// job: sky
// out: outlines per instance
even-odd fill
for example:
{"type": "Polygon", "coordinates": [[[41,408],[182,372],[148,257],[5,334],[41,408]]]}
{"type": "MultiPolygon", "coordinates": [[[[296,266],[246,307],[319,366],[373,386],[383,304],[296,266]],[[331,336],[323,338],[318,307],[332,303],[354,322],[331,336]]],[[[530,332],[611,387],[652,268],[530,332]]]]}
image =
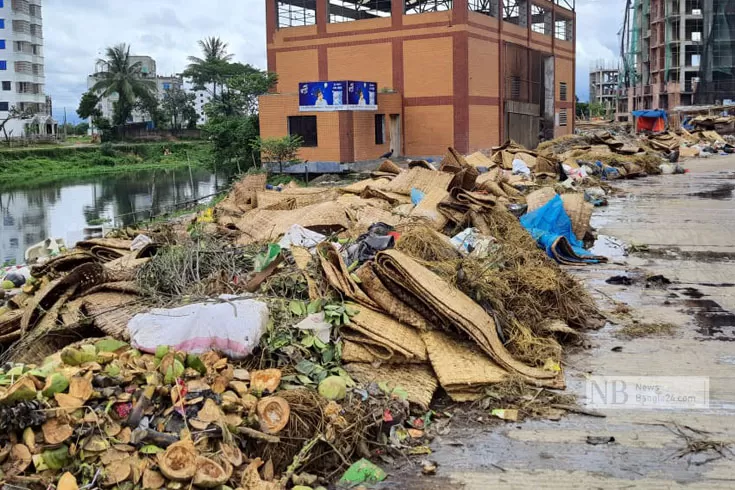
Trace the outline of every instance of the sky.
{"type": "MultiPolygon", "coordinates": [[[[211,36],[218,36],[227,42],[236,60],[266,69],[265,25],[264,0],[44,0],[43,5],[46,75],[46,92],[53,97],[54,117],[62,123],[65,107],[68,121],[78,122],[75,111],[82,93],[86,90],[86,78],[94,69],[95,61],[102,56],[106,47],[122,42],[130,44],[132,54],[152,56],[156,61],[159,74],[167,75],[183,71],[187,64],[187,56],[199,55],[198,40],[211,36]]],[[[582,102],[588,98],[588,72],[591,63],[598,59],[616,60],[619,52],[618,32],[622,24],[625,0],[577,0],[577,94],[582,102]]]]}

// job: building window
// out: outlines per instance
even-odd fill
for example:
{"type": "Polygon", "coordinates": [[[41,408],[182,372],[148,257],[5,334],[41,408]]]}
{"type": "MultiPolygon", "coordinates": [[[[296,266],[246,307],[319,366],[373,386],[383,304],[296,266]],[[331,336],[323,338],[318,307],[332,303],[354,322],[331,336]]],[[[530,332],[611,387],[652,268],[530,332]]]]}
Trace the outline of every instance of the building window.
{"type": "Polygon", "coordinates": [[[10,81],[3,81],[2,84],[2,90],[5,91],[11,91],[12,89],[12,82],[10,81]]]}
{"type": "Polygon", "coordinates": [[[0,19],[0,29],[4,29],[5,27],[5,19],[0,19]]]}
{"type": "Polygon", "coordinates": [[[505,0],[503,3],[503,21],[524,27],[527,27],[528,4],[528,0],[505,0]]]}
{"type": "Polygon", "coordinates": [[[300,136],[302,139],[302,147],[318,147],[317,134],[317,117],[313,115],[311,116],[288,116],[288,128],[290,136],[300,136]]]}
{"type": "Polygon", "coordinates": [[[335,23],[348,22],[356,20],[379,18],[391,16],[391,0],[372,0],[368,1],[342,0],[328,0],[329,16],[329,23],[335,23]]]}
{"type": "Polygon", "coordinates": [[[552,27],[552,12],[551,10],[535,4],[532,4],[531,9],[531,23],[532,31],[546,35],[551,35],[552,27]]]}
{"type": "Polygon", "coordinates": [[[374,118],[375,120],[375,145],[381,145],[385,143],[385,114],[376,114],[374,118]]]}
{"type": "Polygon", "coordinates": [[[417,0],[414,2],[405,2],[404,4],[405,14],[416,14],[451,10],[453,4],[452,0],[417,0]]]}
{"type": "Polygon", "coordinates": [[[566,127],[567,125],[567,111],[566,109],[562,109],[559,113],[559,126],[562,127],[566,127]]]}
{"type": "Polygon", "coordinates": [[[171,88],[171,84],[169,83],[163,83],[163,89],[166,90],[170,90],[171,88]]]}
{"type": "Polygon", "coordinates": [[[499,9],[498,6],[498,0],[468,0],[468,9],[472,11],[493,17],[497,17],[499,9]]]}
{"type": "Polygon", "coordinates": [[[6,40],[2,39],[0,39],[0,49],[6,49],[6,40]]]}
{"type": "Polygon", "coordinates": [[[554,34],[557,39],[565,41],[573,41],[573,33],[574,25],[573,20],[567,19],[557,19],[555,22],[555,30],[554,34]]]}
{"type": "Polygon", "coordinates": [[[0,60],[0,70],[7,70],[7,61],[3,60],[0,60]]]}
{"type": "Polygon", "coordinates": [[[8,112],[9,110],[9,103],[7,102],[0,102],[0,112],[8,112]]]}
{"type": "Polygon", "coordinates": [[[299,26],[316,25],[316,19],[315,2],[312,0],[275,0],[277,9],[278,23],[279,28],[299,26]]]}
{"type": "Polygon", "coordinates": [[[567,83],[565,82],[560,82],[560,101],[567,101],[567,83]]]}

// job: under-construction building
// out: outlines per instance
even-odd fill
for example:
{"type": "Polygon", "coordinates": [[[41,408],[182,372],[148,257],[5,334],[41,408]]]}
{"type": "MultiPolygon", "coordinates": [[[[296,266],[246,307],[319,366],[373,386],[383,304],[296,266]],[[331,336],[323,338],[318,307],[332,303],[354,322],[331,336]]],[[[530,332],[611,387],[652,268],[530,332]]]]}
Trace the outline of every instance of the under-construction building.
{"type": "Polygon", "coordinates": [[[601,104],[608,113],[614,112],[616,108],[616,102],[620,79],[619,67],[617,62],[601,61],[597,61],[591,65],[589,77],[589,102],[601,104]]]}
{"type": "Polygon", "coordinates": [[[627,0],[627,4],[621,42],[622,68],[618,104],[618,114],[641,109],[669,109],[677,106],[719,104],[735,99],[735,0],[627,0]]]}

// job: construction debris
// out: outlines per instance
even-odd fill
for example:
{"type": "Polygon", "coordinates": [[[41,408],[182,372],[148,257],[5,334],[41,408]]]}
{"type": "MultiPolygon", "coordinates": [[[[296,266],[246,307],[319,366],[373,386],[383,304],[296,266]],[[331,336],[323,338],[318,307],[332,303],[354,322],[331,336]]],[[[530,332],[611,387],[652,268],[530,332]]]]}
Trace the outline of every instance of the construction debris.
{"type": "MultiPolygon", "coordinates": [[[[551,404],[568,407],[574,403],[549,389],[564,389],[563,346],[578,342],[583,330],[602,326],[602,319],[587,291],[558,264],[583,264],[604,261],[583,248],[594,237],[589,224],[593,206],[604,203],[606,180],[659,172],[662,157],[604,131],[590,137],[565,137],[534,152],[512,142],[486,153],[463,156],[450,148],[438,167],[415,161],[407,168],[386,160],[371,177],[340,188],[267,187],[264,174],[247,174],[222,202],[189,223],[157,225],[146,230],[119,230],[111,237],[80,242],[74,249],[31,266],[29,280],[0,308],[0,344],[5,348],[0,373],[0,402],[5,479],[40,488],[57,483],[67,488],[125,485],[162,488],[234,486],[248,490],[331,483],[343,474],[347,483],[378,481],[385,476],[366,459],[381,453],[428,454],[435,400],[478,401],[493,416],[511,422],[527,416],[561,416],[551,404]],[[529,404],[524,389],[540,390],[529,404]]],[[[658,148],[673,151],[675,136],[649,138],[658,148]]]]}

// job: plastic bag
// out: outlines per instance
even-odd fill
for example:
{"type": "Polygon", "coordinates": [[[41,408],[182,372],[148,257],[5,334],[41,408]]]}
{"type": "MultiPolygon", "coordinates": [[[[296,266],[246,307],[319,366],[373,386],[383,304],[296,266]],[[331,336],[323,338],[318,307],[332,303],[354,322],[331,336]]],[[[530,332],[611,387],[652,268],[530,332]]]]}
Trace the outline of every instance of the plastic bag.
{"type": "Polygon", "coordinates": [[[324,343],[328,343],[330,339],[331,324],[325,321],[324,312],[321,312],[309,315],[303,320],[294,326],[298,329],[312,332],[314,336],[324,343]]]}
{"type": "Polygon", "coordinates": [[[527,165],[523,160],[519,159],[514,159],[512,163],[512,173],[515,175],[520,174],[525,176],[530,177],[531,171],[527,165]]]}
{"type": "Polygon", "coordinates": [[[326,239],[325,235],[312,231],[297,224],[293,224],[288,230],[280,241],[279,244],[282,249],[290,249],[291,246],[295,246],[307,248],[313,248],[326,239]]]}
{"type": "Polygon", "coordinates": [[[135,251],[143,249],[148,244],[152,243],[152,239],[145,235],[139,233],[132,242],[130,246],[130,251],[135,251]]]}
{"type": "Polygon", "coordinates": [[[194,354],[199,354],[213,350],[218,351],[232,359],[242,359],[248,356],[259,343],[261,336],[266,332],[269,313],[267,305],[262,302],[235,296],[223,295],[220,302],[198,303],[172,309],[154,309],[147,313],[135,315],[127,324],[131,340],[131,345],[140,350],[149,353],[155,353],[158,346],[169,346],[178,351],[194,354]]]}

